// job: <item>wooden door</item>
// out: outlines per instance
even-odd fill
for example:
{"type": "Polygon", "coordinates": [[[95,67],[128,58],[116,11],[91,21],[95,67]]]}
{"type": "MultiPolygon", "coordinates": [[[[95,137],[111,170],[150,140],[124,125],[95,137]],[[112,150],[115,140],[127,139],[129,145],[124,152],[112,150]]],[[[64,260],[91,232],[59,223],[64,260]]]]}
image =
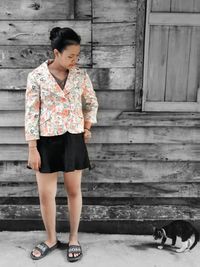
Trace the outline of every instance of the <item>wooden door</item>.
{"type": "Polygon", "coordinates": [[[143,88],[143,105],[142,109],[145,111],[167,111],[200,112],[200,12],[200,0],[195,0],[191,1],[185,0],[147,0],[146,20],[145,41],[144,75],[143,88]]]}

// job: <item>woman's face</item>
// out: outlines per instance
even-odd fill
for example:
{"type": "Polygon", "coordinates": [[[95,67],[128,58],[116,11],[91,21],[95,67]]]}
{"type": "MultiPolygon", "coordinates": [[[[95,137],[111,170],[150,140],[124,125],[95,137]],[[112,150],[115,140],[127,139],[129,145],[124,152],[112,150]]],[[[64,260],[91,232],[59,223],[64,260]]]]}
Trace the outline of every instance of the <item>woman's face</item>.
{"type": "Polygon", "coordinates": [[[70,68],[74,67],[79,59],[80,51],[80,45],[78,44],[76,45],[70,45],[65,48],[61,53],[57,50],[56,56],[57,54],[57,59],[59,63],[62,67],[66,69],[70,69],[70,68]]]}

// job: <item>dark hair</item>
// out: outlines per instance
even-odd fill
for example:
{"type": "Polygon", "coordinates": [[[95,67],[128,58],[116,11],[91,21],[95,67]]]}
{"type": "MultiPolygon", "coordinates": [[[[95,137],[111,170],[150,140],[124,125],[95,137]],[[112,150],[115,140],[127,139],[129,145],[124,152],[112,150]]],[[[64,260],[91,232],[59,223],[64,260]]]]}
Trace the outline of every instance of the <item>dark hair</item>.
{"type": "Polygon", "coordinates": [[[80,44],[81,42],[81,38],[73,29],[66,27],[60,28],[62,27],[55,27],[51,29],[49,38],[51,41],[51,46],[53,51],[55,48],[60,52],[62,52],[65,48],[66,46],[75,44],[80,44]]]}

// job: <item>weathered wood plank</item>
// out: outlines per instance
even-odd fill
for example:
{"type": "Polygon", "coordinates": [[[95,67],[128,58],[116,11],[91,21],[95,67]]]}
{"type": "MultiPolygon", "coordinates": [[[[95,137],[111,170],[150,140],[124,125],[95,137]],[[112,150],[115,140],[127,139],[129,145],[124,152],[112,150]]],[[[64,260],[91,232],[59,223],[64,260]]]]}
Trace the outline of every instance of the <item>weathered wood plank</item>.
{"type": "MultiPolygon", "coordinates": [[[[140,234],[147,235],[153,235],[153,227],[160,227],[171,222],[171,220],[165,219],[164,220],[156,219],[154,220],[143,220],[145,221],[139,220],[140,221],[135,220],[131,220],[109,221],[93,221],[80,220],[79,231],[82,232],[92,233],[96,232],[106,234],[129,234],[136,235],[140,234]]],[[[37,220],[31,219],[32,220],[26,219],[15,220],[13,224],[13,219],[7,220],[1,220],[0,229],[1,231],[5,231],[6,236],[8,231],[33,231],[40,230],[44,231],[44,224],[42,219],[37,220]]],[[[58,220],[56,226],[57,232],[63,232],[65,233],[70,231],[70,227],[69,220],[58,220]]],[[[200,233],[200,221],[191,219],[187,221],[189,221],[194,225],[200,233]]]]}
{"type": "Polygon", "coordinates": [[[100,68],[127,67],[135,67],[135,46],[100,46],[94,45],[92,50],[93,54],[93,60],[94,68],[100,68]]]}
{"type": "Polygon", "coordinates": [[[142,112],[127,111],[123,111],[117,118],[120,122],[120,119],[126,120],[130,122],[129,126],[130,125],[139,125],[137,121],[143,121],[144,118],[144,123],[140,124],[144,126],[148,126],[152,125],[156,126],[176,126],[187,126],[187,125],[199,127],[200,120],[200,116],[199,112],[196,113],[194,112],[189,113],[187,112],[142,112]],[[133,123],[135,122],[136,124],[133,123]]]}
{"type": "Polygon", "coordinates": [[[193,0],[193,12],[198,12],[199,14],[200,10],[200,1],[198,0],[193,0]]]}
{"type": "Polygon", "coordinates": [[[136,18],[136,9],[137,1],[135,0],[130,1],[112,0],[109,1],[105,0],[100,1],[96,0],[93,0],[93,19],[94,23],[97,22],[134,22],[136,18]]]}
{"type": "Polygon", "coordinates": [[[70,27],[74,29],[77,33],[81,35],[82,40],[82,44],[90,44],[91,40],[91,20],[86,21],[66,20],[67,19],[59,21],[50,21],[46,20],[42,21],[1,21],[0,34],[0,45],[36,45],[38,46],[50,44],[49,35],[51,29],[56,26],[63,27],[70,27]]]}
{"type": "Polygon", "coordinates": [[[198,102],[193,102],[179,101],[175,102],[167,101],[163,102],[159,101],[149,101],[144,103],[144,108],[146,111],[148,110],[152,112],[157,112],[155,111],[164,112],[168,112],[166,111],[173,112],[200,112],[200,106],[198,102]]]}
{"type": "MultiPolygon", "coordinates": [[[[134,205],[123,207],[125,206],[108,206],[94,205],[96,206],[88,205],[83,205],[81,217],[81,221],[119,221],[124,220],[128,221],[135,220],[133,221],[156,220],[173,220],[177,219],[194,220],[199,220],[200,217],[199,208],[195,208],[188,206],[182,206],[178,207],[169,205],[158,205],[154,206],[142,205],[134,205]]],[[[41,220],[41,214],[39,205],[0,205],[0,219],[3,220],[13,219],[14,220],[41,220]]],[[[69,216],[68,211],[66,205],[57,205],[57,220],[62,220],[67,221],[69,216]]]]}
{"type": "Polygon", "coordinates": [[[181,13],[188,12],[193,12],[193,3],[190,2],[192,1],[184,0],[172,0],[171,3],[171,12],[183,12],[181,13]]]}
{"type": "Polygon", "coordinates": [[[189,70],[188,71],[188,78],[187,97],[187,101],[197,101],[197,96],[198,88],[200,87],[199,82],[200,82],[199,75],[199,66],[200,44],[200,27],[192,27],[191,31],[191,37],[190,41],[191,43],[190,52],[190,56],[188,66],[189,70]]]}
{"type": "MultiPolygon", "coordinates": [[[[10,68],[7,70],[10,71],[9,69],[18,68],[34,68],[41,64],[44,61],[49,58],[54,58],[53,53],[50,46],[45,45],[41,45],[15,46],[6,45],[8,46],[0,46],[1,59],[0,60],[0,70],[4,72],[6,71],[5,68],[10,68]]],[[[80,66],[82,67],[86,67],[91,65],[91,46],[86,45],[82,47],[80,59],[80,66]]]]}
{"type": "Polygon", "coordinates": [[[83,0],[85,1],[79,0],[74,0],[74,18],[77,19],[90,19],[92,16],[91,4],[91,0],[83,0]]]}
{"type": "MultiPolygon", "coordinates": [[[[123,110],[133,110],[134,96],[134,91],[132,90],[127,90],[123,91],[119,90],[113,90],[107,91],[109,90],[102,91],[104,90],[98,90],[100,91],[96,91],[96,94],[98,99],[99,105],[101,109],[110,109],[108,110],[114,109],[115,111],[116,107],[119,107],[123,110]]],[[[25,91],[23,90],[13,90],[15,91],[0,90],[0,105],[2,110],[24,110],[25,108],[25,91]]]]}
{"type": "Polygon", "coordinates": [[[179,101],[183,101],[181,102],[187,101],[187,88],[188,74],[190,50],[191,27],[173,27],[175,26],[169,28],[169,41],[168,56],[167,65],[166,82],[166,86],[165,101],[170,101],[174,102],[179,101]]]}
{"type": "MultiPolygon", "coordinates": [[[[124,198],[128,197],[133,198],[145,196],[146,197],[152,197],[156,198],[162,197],[166,197],[170,198],[177,197],[181,198],[182,197],[195,197],[200,198],[200,183],[193,182],[181,183],[166,182],[152,183],[144,182],[146,183],[100,183],[102,182],[94,183],[88,183],[82,182],[82,193],[83,197],[91,197],[89,198],[98,197],[106,197],[113,198],[117,197],[120,198],[124,198]]],[[[0,197],[38,197],[38,190],[37,183],[26,183],[28,182],[21,183],[13,182],[15,183],[7,182],[2,182],[0,185],[0,197]]],[[[57,197],[65,197],[66,193],[63,183],[57,183],[57,197]]]]}
{"type": "Polygon", "coordinates": [[[130,45],[135,43],[135,27],[136,27],[135,23],[128,23],[125,22],[121,23],[98,23],[92,24],[93,40],[93,44],[104,45],[130,45]]]}
{"type": "MultiPolygon", "coordinates": [[[[4,3],[1,4],[0,13],[0,19],[3,20],[9,20],[20,19],[25,20],[27,19],[32,21],[33,20],[40,20],[38,19],[49,20],[70,19],[74,19],[74,0],[67,1],[63,0],[45,0],[36,2],[32,0],[17,0],[19,1],[6,0],[6,4],[4,3]]],[[[89,1],[83,1],[86,3],[89,1]]]]}
{"type": "MultiPolygon", "coordinates": [[[[92,167],[91,172],[87,168],[83,172],[83,181],[90,183],[91,182],[110,182],[108,183],[122,182],[128,183],[145,182],[200,182],[200,166],[199,161],[192,160],[184,161],[174,159],[170,160],[170,156],[166,153],[165,155],[163,151],[163,156],[169,156],[169,160],[162,158],[162,154],[158,155],[158,159],[152,157],[154,155],[146,156],[146,157],[142,154],[135,152],[121,153],[116,150],[121,148],[120,147],[111,150],[105,151],[106,147],[104,145],[101,150],[93,150],[97,147],[89,147],[88,149],[92,167]],[[128,155],[136,155],[131,157],[128,160],[128,155]]],[[[0,167],[0,181],[4,181],[21,182],[25,181],[30,182],[35,181],[35,171],[26,168],[28,160],[28,149],[27,147],[23,149],[19,148],[12,149],[10,145],[10,150],[6,149],[4,145],[5,153],[1,156],[0,167]],[[10,158],[8,159],[9,154],[10,158]]],[[[58,172],[59,179],[63,180],[63,172],[58,172]]],[[[178,154],[182,154],[180,150],[178,154]]],[[[174,156],[174,158],[178,157],[179,156],[174,156]]]]}
{"type": "Polygon", "coordinates": [[[167,12],[171,13],[175,12],[186,13],[193,13],[200,12],[200,4],[199,0],[187,1],[189,0],[152,0],[152,4],[151,11],[154,12],[167,12]]]}
{"type": "MultiPolygon", "coordinates": [[[[142,127],[155,126],[165,126],[172,127],[176,126],[191,127],[195,127],[200,128],[200,113],[160,113],[154,112],[156,113],[148,112],[150,113],[141,112],[143,113],[125,111],[117,110],[103,110],[99,109],[97,115],[98,122],[94,127],[105,126],[138,126],[142,127]]],[[[24,127],[24,120],[25,112],[20,110],[0,110],[0,127],[6,127],[4,126],[15,127],[24,127]]]]}
{"type": "MultiPolygon", "coordinates": [[[[89,75],[94,86],[95,90],[104,89],[113,90],[125,90],[134,89],[135,83],[135,70],[132,66],[131,68],[92,68],[88,68],[86,69],[89,75]]],[[[0,85],[0,89],[26,89],[26,81],[28,73],[33,69],[14,69],[0,68],[0,78],[1,82],[0,85]]],[[[85,46],[82,48],[83,52],[83,56],[80,61],[80,65],[83,64],[87,65],[90,61],[91,58],[86,58],[90,54],[86,52],[84,57],[84,48],[88,49],[85,46]]],[[[79,67],[82,68],[82,66],[79,67]]]]}
{"type": "Polygon", "coordinates": [[[144,46],[145,26],[146,11],[145,9],[146,1],[144,0],[138,0],[137,3],[136,27],[136,42],[135,40],[136,45],[135,52],[135,68],[136,66],[135,74],[136,78],[135,79],[135,108],[138,112],[142,110],[142,105],[143,85],[143,74],[144,54],[144,46]]]}
{"type": "Polygon", "coordinates": [[[149,57],[148,64],[147,82],[146,95],[146,101],[164,101],[165,95],[166,72],[167,63],[168,47],[168,34],[169,28],[164,26],[151,26],[150,29],[149,52],[148,59],[149,57]]]}
{"type": "MultiPolygon", "coordinates": [[[[125,68],[127,67],[119,68],[121,67],[113,68],[115,67],[108,68],[108,66],[105,67],[107,68],[98,68],[88,69],[88,74],[90,75],[93,85],[95,89],[114,90],[130,90],[135,88],[135,66],[131,67],[125,68]]],[[[117,106],[120,107],[117,109],[121,109],[121,106],[117,106]]]]}
{"type": "Polygon", "coordinates": [[[66,19],[70,20],[75,19],[87,19],[91,18],[91,0],[72,0],[68,1],[64,0],[55,1],[49,0],[44,0],[40,3],[37,3],[31,0],[23,0],[12,2],[12,0],[7,0],[5,5],[1,4],[0,15],[0,20],[27,20],[27,19],[32,21],[37,20],[62,20],[66,19]]]}
{"type": "MultiPolygon", "coordinates": [[[[18,110],[14,111],[6,110],[0,110],[0,127],[6,126],[13,127],[18,127],[16,126],[24,127],[24,125],[25,111],[18,110]]],[[[122,111],[120,110],[99,110],[97,115],[98,123],[96,126],[105,126],[118,125],[129,125],[129,123],[127,119],[127,124],[124,119],[120,120],[119,119],[119,124],[118,123],[117,117],[119,116],[122,111]]],[[[192,124],[195,123],[196,126],[198,122],[198,120],[196,120],[196,124],[195,122],[191,123],[190,125],[194,125],[192,124]]],[[[141,123],[142,126],[143,124],[143,123],[140,119],[141,123]]],[[[182,119],[182,123],[184,124],[184,122],[182,119]]],[[[148,122],[148,117],[147,120],[148,122]]],[[[156,120],[155,123],[157,122],[156,120]]]]}
{"type": "Polygon", "coordinates": [[[146,16],[145,23],[145,35],[144,52],[144,56],[143,75],[143,83],[142,100],[142,111],[146,111],[146,105],[145,107],[147,92],[148,75],[148,71],[149,57],[148,59],[149,53],[149,47],[150,33],[149,16],[151,2],[150,1],[146,1],[145,6],[145,18],[146,16]]]}
{"type": "Polygon", "coordinates": [[[196,13],[169,13],[161,12],[157,13],[155,12],[151,12],[149,15],[149,21],[150,25],[160,25],[187,26],[200,26],[200,14],[196,13]]]}
{"type": "Polygon", "coordinates": [[[158,12],[160,11],[165,12],[163,11],[167,12],[170,12],[171,2],[170,4],[171,0],[151,0],[151,6],[150,10],[153,12],[158,12]]]}
{"type": "MultiPolygon", "coordinates": [[[[189,143],[196,144],[200,143],[200,128],[192,127],[188,128],[188,127],[131,127],[106,127],[100,128],[102,127],[93,127],[93,135],[89,142],[94,143],[123,143],[121,144],[128,143],[169,143],[174,144],[189,143]]],[[[2,127],[0,130],[0,144],[25,144],[24,133],[24,128],[18,127],[2,127]]]]}
{"type": "MultiPolygon", "coordinates": [[[[156,197],[151,197],[147,198],[141,197],[131,198],[133,197],[121,198],[111,198],[107,197],[97,198],[83,197],[83,201],[84,205],[106,205],[104,206],[112,205],[110,206],[117,205],[123,206],[130,205],[146,205],[151,206],[162,205],[191,206],[198,208],[200,207],[200,198],[190,197],[183,198],[179,198],[173,197],[174,198],[163,197],[159,197],[159,204],[158,202],[158,198],[156,197]]],[[[39,200],[38,196],[34,197],[4,197],[0,198],[0,204],[7,205],[13,204],[16,205],[39,205],[39,200]]],[[[66,196],[62,197],[56,197],[56,204],[59,205],[66,205],[66,196]]]]}

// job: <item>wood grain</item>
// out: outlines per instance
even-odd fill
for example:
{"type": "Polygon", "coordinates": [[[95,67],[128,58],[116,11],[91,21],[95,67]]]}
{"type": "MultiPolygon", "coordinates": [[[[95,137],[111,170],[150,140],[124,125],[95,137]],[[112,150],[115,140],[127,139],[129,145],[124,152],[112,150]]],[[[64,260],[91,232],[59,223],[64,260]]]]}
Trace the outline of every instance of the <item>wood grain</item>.
{"type": "MultiPolygon", "coordinates": [[[[0,14],[0,20],[27,20],[27,19],[32,21],[37,20],[51,20],[66,19],[66,18],[70,19],[74,19],[74,4],[75,0],[71,0],[67,1],[63,0],[54,0],[56,1],[48,0],[39,1],[27,0],[21,0],[17,1],[7,0],[5,4],[1,3],[0,14]]],[[[86,5],[89,2],[85,0],[83,1],[86,5]]]]}
{"type": "MultiPolygon", "coordinates": [[[[135,85],[135,67],[127,68],[93,68],[87,67],[87,63],[91,60],[90,55],[87,51],[88,51],[88,47],[83,47],[82,52],[83,50],[82,58],[82,62],[84,66],[85,63],[86,68],[85,68],[89,75],[95,90],[103,89],[104,90],[125,90],[134,89],[135,85]]],[[[21,90],[26,88],[26,82],[28,73],[33,69],[18,68],[16,69],[0,68],[0,78],[1,82],[0,85],[0,92],[2,88],[3,89],[17,89],[21,90]]],[[[83,69],[83,66],[79,67],[83,69]]]]}
{"type": "MultiPolygon", "coordinates": [[[[187,206],[176,207],[175,205],[158,205],[154,206],[142,205],[136,205],[126,206],[126,210],[123,206],[118,205],[114,206],[88,205],[84,205],[82,211],[81,217],[81,221],[115,221],[115,222],[123,220],[130,221],[140,221],[149,220],[149,221],[182,219],[189,220],[199,220],[199,208],[187,206]]],[[[14,220],[41,220],[41,215],[39,205],[0,205],[0,218],[3,220],[13,219],[14,220]]],[[[57,221],[63,221],[61,220],[67,221],[69,216],[66,205],[57,205],[57,221]]]]}
{"type": "Polygon", "coordinates": [[[130,45],[135,43],[135,38],[136,24],[134,23],[122,22],[116,23],[98,23],[92,24],[93,38],[93,42],[94,44],[103,45],[130,45]]]}
{"type": "Polygon", "coordinates": [[[36,46],[46,45],[50,44],[49,35],[52,28],[57,26],[62,27],[70,27],[74,29],[77,33],[81,35],[82,40],[81,41],[83,45],[91,43],[91,20],[86,20],[82,21],[70,20],[69,21],[65,19],[66,20],[54,21],[49,20],[39,21],[1,21],[0,24],[1,25],[0,32],[0,45],[38,45],[36,46]]]}
{"type": "MultiPolygon", "coordinates": [[[[11,69],[17,69],[21,68],[23,72],[27,70],[24,69],[29,68],[33,69],[37,67],[49,58],[54,58],[54,56],[51,47],[46,45],[27,45],[29,46],[20,45],[14,46],[14,50],[12,45],[7,45],[5,46],[0,46],[1,59],[0,60],[0,72],[3,73],[7,70],[7,73],[11,69]]],[[[86,67],[91,66],[91,46],[89,45],[84,45],[86,46],[82,46],[81,50],[80,59],[80,67],[86,67]]],[[[8,75],[8,80],[3,80],[5,81],[1,84],[1,88],[6,82],[8,87],[9,85],[9,76],[11,75],[8,75]]],[[[15,70],[18,71],[19,73],[19,70],[15,70]]],[[[25,76],[24,79],[26,78],[25,76]]]]}
{"type": "Polygon", "coordinates": [[[119,68],[126,67],[135,67],[135,46],[99,46],[95,45],[94,44],[92,54],[93,52],[93,62],[94,68],[106,68],[121,67],[119,68]]]}
{"type": "Polygon", "coordinates": [[[137,1],[135,0],[128,1],[114,0],[106,1],[108,0],[97,1],[99,0],[93,0],[93,21],[94,23],[99,22],[133,22],[135,21],[136,9],[137,1]]]}
{"type": "Polygon", "coordinates": [[[136,39],[135,44],[136,42],[135,55],[135,64],[136,68],[135,73],[135,108],[137,111],[141,111],[142,109],[143,86],[143,75],[144,55],[144,47],[145,39],[144,41],[145,31],[145,26],[146,12],[145,7],[146,1],[144,0],[138,0],[137,3],[136,27],[136,39]]]}
{"type": "MultiPolygon", "coordinates": [[[[116,126],[122,126],[145,127],[154,126],[161,127],[159,126],[172,127],[176,126],[185,127],[195,127],[200,128],[200,113],[172,113],[164,112],[160,113],[154,112],[144,112],[140,113],[132,111],[123,111],[116,109],[111,110],[99,109],[97,115],[98,123],[94,127],[111,126],[109,127],[116,126]]],[[[0,127],[8,126],[11,127],[24,127],[24,116],[25,114],[24,110],[0,110],[0,127]]]]}
{"type": "MultiPolygon", "coordinates": [[[[120,107],[121,110],[133,110],[134,96],[134,91],[132,90],[109,90],[111,91],[105,90],[100,90],[96,92],[96,94],[98,99],[99,105],[101,109],[116,109],[116,107],[120,107]]],[[[23,90],[13,90],[15,91],[0,90],[0,105],[2,110],[24,110],[25,108],[25,91],[23,90]]]]}

